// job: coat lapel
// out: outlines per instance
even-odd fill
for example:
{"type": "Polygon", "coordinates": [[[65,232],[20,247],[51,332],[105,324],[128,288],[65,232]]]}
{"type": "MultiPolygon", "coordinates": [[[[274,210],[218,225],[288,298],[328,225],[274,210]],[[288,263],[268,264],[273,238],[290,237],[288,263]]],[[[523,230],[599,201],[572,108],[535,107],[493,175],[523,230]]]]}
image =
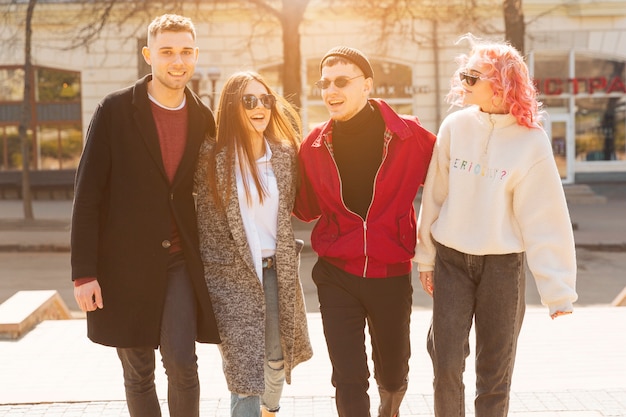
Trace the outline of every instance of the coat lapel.
{"type": "Polygon", "coordinates": [[[227,178],[230,177],[230,199],[225,208],[229,228],[238,250],[247,267],[256,275],[256,271],[247,239],[240,210],[237,189],[234,160],[229,164],[227,163],[226,152],[223,148],[216,156],[216,171],[217,179],[220,190],[223,190],[220,197],[225,204],[227,194],[225,188],[227,184],[227,178]]]}
{"type": "Polygon", "coordinates": [[[186,144],[184,152],[178,168],[174,178],[174,186],[191,170],[195,170],[198,152],[201,144],[205,139],[206,135],[215,136],[214,123],[212,128],[208,129],[210,121],[208,121],[206,116],[202,113],[201,109],[203,105],[197,99],[188,89],[185,90],[188,110],[188,131],[186,144]]]}
{"type": "Polygon", "coordinates": [[[141,135],[145,145],[149,153],[164,179],[167,181],[168,179],[164,166],[162,157],[158,135],[151,108],[151,104],[147,92],[147,85],[151,78],[150,74],[136,83],[133,92],[133,105],[135,108],[134,119],[137,126],[137,130],[141,135]]]}

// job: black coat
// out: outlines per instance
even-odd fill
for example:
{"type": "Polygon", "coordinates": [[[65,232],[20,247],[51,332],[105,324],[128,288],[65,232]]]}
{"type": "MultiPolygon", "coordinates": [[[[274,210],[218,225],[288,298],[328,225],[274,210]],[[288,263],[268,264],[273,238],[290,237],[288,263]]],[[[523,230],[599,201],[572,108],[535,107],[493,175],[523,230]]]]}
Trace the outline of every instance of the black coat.
{"type": "Polygon", "coordinates": [[[175,219],[181,239],[188,269],[192,279],[198,303],[198,342],[219,343],[219,337],[211,303],[203,275],[203,268],[199,253],[193,182],[199,148],[207,135],[215,136],[215,122],[209,109],[190,90],[186,90],[188,113],[188,134],[186,148],[172,184],[168,180],[162,160],[158,136],[147,92],[147,85],[152,76],[146,76],[133,86],[110,94],[96,108],[88,130],[85,148],[77,171],[71,233],[71,247],[72,279],[96,276],[102,290],[104,309],[87,313],[88,337],[94,342],[117,347],[159,346],[160,326],[166,290],[169,242],[171,233],[170,220],[175,219]]]}

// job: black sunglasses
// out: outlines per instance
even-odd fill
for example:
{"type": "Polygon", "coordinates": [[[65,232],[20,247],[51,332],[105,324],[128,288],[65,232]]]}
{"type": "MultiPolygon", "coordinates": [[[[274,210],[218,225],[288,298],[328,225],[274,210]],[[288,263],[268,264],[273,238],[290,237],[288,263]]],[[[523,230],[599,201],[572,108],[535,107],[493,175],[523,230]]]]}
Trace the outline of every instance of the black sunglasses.
{"type": "Polygon", "coordinates": [[[276,96],[269,94],[265,94],[258,97],[252,94],[246,94],[242,96],[242,102],[245,109],[250,110],[254,110],[258,105],[259,100],[266,109],[272,109],[272,108],[276,102],[276,96]]]}
{"type": "Polygon", "coordinates": [[[465,80],[468,85],[470,86],[474,86],[478,80],[482,79],[484,79],[479,76],[470,74],[465,72],[460,72],[459,75],[461,82],[465,80]]]}
{"type": "Polygon", "coordinates": [[[343,88],[347,86],[350,81],[359,77],[364,76],[363,74],[351,78],[344,76],[340,76],[334,79],[336,80],[320,79],[313,84],[318,88],[322,90],[329,88],[332,83],[338,88],[343,88]]]}

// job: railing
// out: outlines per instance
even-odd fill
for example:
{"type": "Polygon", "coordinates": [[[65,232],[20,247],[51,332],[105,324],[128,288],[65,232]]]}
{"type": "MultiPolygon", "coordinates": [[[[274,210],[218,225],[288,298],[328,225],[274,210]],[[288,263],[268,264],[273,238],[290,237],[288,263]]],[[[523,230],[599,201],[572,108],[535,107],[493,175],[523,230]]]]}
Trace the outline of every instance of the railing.
{"type": "MultiPolygon", "coordinates": [[[[76,171],[73,169],[68,170],[52,170],[30,171],[29,175],[30,179],[31,191],[34,199],[72,199],[74,191],[74,180],[76,171]]],[[[22,199],[22,171],[7,171],[5,172],[0,172],[0,199],[22,199]]]]}

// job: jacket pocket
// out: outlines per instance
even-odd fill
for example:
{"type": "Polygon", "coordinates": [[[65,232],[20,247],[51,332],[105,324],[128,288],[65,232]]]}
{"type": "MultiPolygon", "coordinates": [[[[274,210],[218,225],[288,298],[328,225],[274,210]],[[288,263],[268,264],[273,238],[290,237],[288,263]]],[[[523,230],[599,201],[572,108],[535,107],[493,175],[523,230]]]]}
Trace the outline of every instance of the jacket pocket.
{"type": "Polygon", "coordinates": [[[414,217],[410,214],[406,214],[398,219],[398,239],[400,243],[409,253],[413,253],[415,249],[416,241],[416,223],[414,217]]]}
{"type": "Polygon", "coordinates": [[[318,221],[314,228],[312,242],[315,251],[321,256],[326,256],[330,247],[338,240],[340,232],[339,226],[337,222],[327,216],[323,216],[318,221]]]}

